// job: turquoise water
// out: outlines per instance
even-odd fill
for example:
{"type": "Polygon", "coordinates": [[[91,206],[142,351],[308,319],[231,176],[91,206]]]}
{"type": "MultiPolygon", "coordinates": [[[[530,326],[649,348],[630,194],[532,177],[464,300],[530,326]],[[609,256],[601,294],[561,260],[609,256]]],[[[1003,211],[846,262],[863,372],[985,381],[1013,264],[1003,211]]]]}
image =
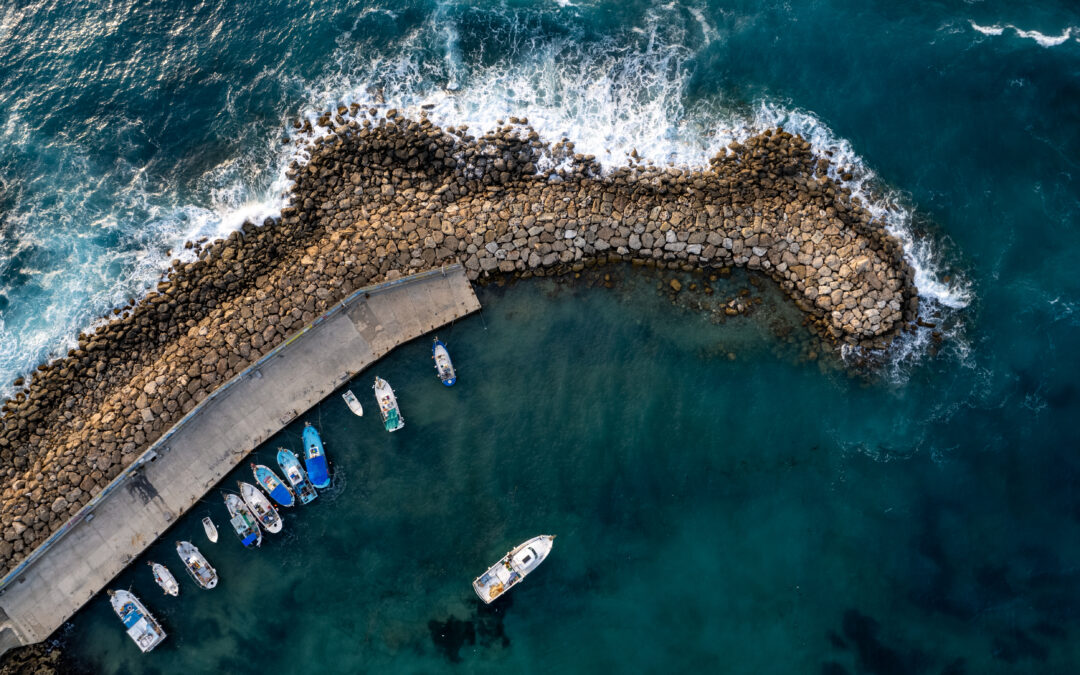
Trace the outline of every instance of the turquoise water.
{"type": "MultiPolygon", "coordinates": [[[[388,105],[481,130],[505,115],[525,116],[551,141],[567,136],[611,167],[632,149],[657,164],[698,165],[729,141],[775,123],[804,134],[842,169],[893,231],[907,239],[927,319],[945,335],[939,346],[922,330],[870,379],[848,379],[787,340],[803,335],[792,317],[712,322],[655,295],[653,278],[585,291],[531,284],[484,292],[485,312],[444,333],[463,372],[459,388],[438,388],[421,344],[397,352],[378,368],[401,392],[409,427],[389,438],[370,419],[352,420],[334,397],[317,416],[339,468],[339,487],[290,519],[289,534],[253,555],[226,539],[207,552],[223,572],[222,587],[206,594],[187,586],[179,602],[151,601],[173,634],[161,654],[140,660],[99,598],[62,637],[69,651],[98,671],[286,669],[283,646],[248,658],[243,645],[291,645],[334,668],[436,672],[458,657],[473,670],[727,670],[733,672],[1075,672],[1080,560],[1077,439],[1080,295],[1073,257],[1080,254],[1080,15],[1074,3],[712,2],[303,2],[103,3],[38,0],[0,7],[0,382],[9,382],[51,354],[62,353],[94,318],[155,283],[185,239],[218,235],[279,208],[295,143],[282,144],[295,119],[341,101],[388,105]],[[478,613],[467,581],[515,542],[545,529],[559,535],[554,557],[495,614],[478,613]]],[[[117,582],[155,598],[140,562],[117,582]]],[[[198,509],[176,531],[198,534],[198,509]]],[[[172,560],[165,542],[151,555],[172,560]]]]}
{"type": "MultiPolygon", "coordinates": [[[[129,643],[103,597],[95,600],[65,629],[67,650],[93,672],[301,672],[287,655],[317,663],[323,672],[594,672],[600,670],[647,672],[1071,672],[1076,661],[1077,525],[1061,516],[1076,506],[1067,487],[1070,449],[1034,451],[1038,415],[993,423],[998,414],[967,407],[943,422],[940,404],[953,394],[936,375],[893,390],[822,370],[819,362],[774,354],[768,338],[793,320],[786,306],[767,301],[752,315],[716,323],[683,305],[706,297],[684,290],[678,305],[656,287],[665,281],[629,268],[612,268],[615,288],[533,281],[482,291],[483,312],[442,331],[460,373],[459,384],[448,390],[436,380],[425,338],[404,346],[349,384],[371,411],[370,381],[376,373],[395,386],[407,425],[389,435],[372,414],[356,419],[336,394],[304,417],[320,428],[334,464],[335,486],[310,506],[288,511],[285,533],[247,551],[226,531],[217,545],[206,543],[199,520],[209,512],[222,527],[225,516],[215,490],[144,556],[181,571],[171,542],[185,536],[198,543],[222,576],[217,590],[201,591],[184,577],[179,599],[163,597],[141,558],[114,582],[144,597],[172,635],[160,649],[144,657],[129,643]],[[485,609],[474,595],[469,582],[514,544],[540,532],[558,535],[551,558],[505,599],[485,609]],[[1030,439],[1028,449],[1009,443],[1003,432],[1030,439]]],[[[302,419],[255,451],[255,457],[270,462],[279,443],[298,448],[302,419]]],[[[711,283],[720,299],[752,287],[738,275],[711,283]]],[[[240,468],[224,484],[250,475],[240,468]]]]}

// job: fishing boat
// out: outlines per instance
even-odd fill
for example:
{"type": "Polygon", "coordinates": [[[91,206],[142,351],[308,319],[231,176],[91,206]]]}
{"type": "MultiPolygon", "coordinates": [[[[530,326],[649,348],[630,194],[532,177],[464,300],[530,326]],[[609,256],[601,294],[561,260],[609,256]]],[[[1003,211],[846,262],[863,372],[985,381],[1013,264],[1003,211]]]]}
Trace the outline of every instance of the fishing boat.
{"type": "Polygon", "coordinates": [[[244,502],[257,519],[260,525],[270,533],[278,533],[282,530],[283,522],[280,516],[269,500],[254,486],[248,483],[239,481],[238,486],[244,502]]]}
{"type": "Polygon", "coordinates": [[[355,395],[351,390],[347,390],[342,396],[351,411],[359,417],[363,417],[363,409],[361,404],[355,395]]]}
{"type": "Polygon", "coordinates": [[[140,649],[144,653],[150,652],[166,638],[166,633],[161,626],[136,596],[128,591],[110,591],[108,593],[110,597],[110,603],[114,611],[124,624],[127,633],[140,649]]]}
{"type": "Polygon", "coordinates": [[[212,543],[216,543],[218,539],[218,534],[216,526],[208,515],[207,516],[202,519],[202,524],[207,537],[212,543]]]}
{"type": "Polygon", "coordinates": [[[388,382],[376,376],[373,387],[383,421],[387,431],[392,432],[399,430],[405,425],[394,393],[388,382]]]}
{"type": "Polygon", "coordinates": [[[456,383],[456,374],[449,355],[444,343],[436,337],[433,344],[432,351],[432,356],[438,376],[442,383],[447,387],[452,386],[456,383]]]}
{"type": "Polygon", "coordinates": [[[189,573],[199,586],[207,590],[215,588],[219,579],[216,572],[199,550],[191,542],[181,541],[176,542],[177,552],[189,573]]]}
{"type": "Polygon", "coordinates": [[[295,454],[290,450],[280,447],[277,456],[277,461],[286,479],[291,485],[302,504],[308,504],[317,497],[318,493],[309,480],[295,454]]]}
{"type": "Polygon", "coordinates": [[[323,443],[318,432],[310,423],[306,423],[302,435],[304,448],[305,464],[308,477],[314,486],[319,489],[327,489],[330,485],[330,479],[328,469],[328,464],[323,443]]]}
{"type": "Polygon", "coordinates": [[[555,535],[539,535],[522,543],[507,553],[503,558],[493,565],[482,575],[474,580],[473,587],[480,599],[489,604],[519,583],[545,560],[552,548],[555,535]]]}
{"type": "Polygon", "coordinates": [[[285,484],[281,480],[269,467],[262,465],[251,464],[254,476],[257,482],[270,496],[277,504],[286,507],[292,507],[295,502],[295,497],[291,489],[285,484]]]}
{"type": "Polygon", "coordinates": [[[168,568],[161,564],[147,561],[153,572],[155,581],[163,590],[166,594],[176,597],[179,593],[179,586],[177,581],[168,568]]]}
{"type": "Polygon", "coordinates": [[[261,547],[262,535],[258,521],[241,497],[231,493],[225,493],[224,499],[230,518],[230,524],[245,547],[261,547]]]}

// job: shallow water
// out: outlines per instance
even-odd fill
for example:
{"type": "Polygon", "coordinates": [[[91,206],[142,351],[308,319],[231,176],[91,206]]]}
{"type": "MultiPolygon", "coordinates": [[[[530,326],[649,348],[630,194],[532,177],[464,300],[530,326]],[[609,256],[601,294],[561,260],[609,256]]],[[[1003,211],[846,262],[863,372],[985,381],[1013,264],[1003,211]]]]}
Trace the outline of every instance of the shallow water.
{"type": "MultiPolygon", "coordinates": [[[[103,598],[94,599],[66,628],[65,650],[95,672],[299,672],[302,660],[329,672],[440,672],[457,664],[470,672],[689,672],[944,672],[1070,672],[1076,660],[1078,571],[1074,457],[1046,441],[1036,412],[1003,420],[998,408],[1008,392],[986,392],[984,403],[942,413],[958,389],[984,386],[967,372],[943,386],[940,372],[900,388],[822,371],[818,363],[772,354],[768,336],[790,308],[766,302],[751,315],[714,323],[656,288],[671,276],[615,266],[611,287],[534,280],[480,291],[484,312],[442,330],[461,376],[455,388],[443,388],[433,374],[427,338],[407,344],[350,384],[370,413],[356,419],[336,394],[254,453],[268,463],[279,445],[298,446],[303,420],[320,428],[333,463],[334,486],[311,505],[287,511],[285,532],[248,552],[225,530],[216,546],[205,541],[199,519],[209,512],[222,529],[226,516],[216,489],[145,555],[182,573],[171,542],[184,537],[196,542],[222,575],[217,590],[201,591],[185,576],[180,598],[163,597],[140,558],[112,584],[139,593],[171,633],[167,642],[148,657],[136,652],[103,598]],[[558,535],[551,558],[505,599],[486,609],[474,596],[469,582],[514,544],[540,532],[558,535]],[[390,435],[380,428],[368,387],[376,373],[395,386],[407,424],[390,435]]],[[[739,275],[712,283],[719,297],[750,285],[739,275]]],[[[249,475],[239,468],[224,484],[249,475]]]]}

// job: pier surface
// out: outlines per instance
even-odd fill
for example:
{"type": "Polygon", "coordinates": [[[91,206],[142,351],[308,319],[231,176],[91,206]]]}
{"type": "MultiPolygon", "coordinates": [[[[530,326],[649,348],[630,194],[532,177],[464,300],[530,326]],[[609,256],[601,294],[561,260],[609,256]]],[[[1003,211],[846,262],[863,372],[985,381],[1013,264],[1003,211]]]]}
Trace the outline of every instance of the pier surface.
{"type": "Polygon", "coordinates": [[[481,308],[462,267],[457,265],[361,289],[213,392],[162,437],[0,583],[0,651],[44,640],[106,585],[254,449],[329,394],[396,347],[481,308]]]}

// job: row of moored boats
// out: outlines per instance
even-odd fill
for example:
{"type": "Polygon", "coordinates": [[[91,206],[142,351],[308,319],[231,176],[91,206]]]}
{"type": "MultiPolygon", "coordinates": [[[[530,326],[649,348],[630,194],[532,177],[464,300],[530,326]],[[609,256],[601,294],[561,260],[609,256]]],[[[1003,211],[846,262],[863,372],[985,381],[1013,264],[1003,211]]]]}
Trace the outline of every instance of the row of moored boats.
{"type": "MultiPolygon", "coordinates": [[[[331,485],[329,467],[321,437],[313,426],[306,424],[302,433],[304,462],[290,449],[279,448],[276,459],[282,478],[270,466],[251,463],[255,485],[238,480],[239,494],[226,491],[223,495],[230,525],[243,545],[248,548],[261,546],[263,533],[277,534],[283,530],[283,520],[275,505],[286,508],[309,503],[331,485]]],[[[510,551],[473,582],[474,591],[486,603],[490,603],[518,583],[544,560],[552,548],[554,535],[541,535],[524,542],[510,551]]],[[[151,651],[166,638],[166,632],[137,597],[129,591],[109,591],[111,605],[124,624],[129,635],[143,652],[151,651]]],[[[189,575],[201,589],[213,589],[218,583],[218,573],[197,547],[189,541],[177,541],[176,551],[189,575]]],[[[394,392],[384,379],[376,377],[373,387],[384,428],[393,433],[404,427],[404,420],[394,392]]],[[[436,338],[432,348],[432,356],[439,379],[446,386],[455,385],[457,377],[445,344],[436,338]]],[[[180,585],[166,565],[150,561],[149,565],[155,581],[168,596],[179,596],[180,585]]],[[[351,411],[360,417],[364,409],[351,390],[342,395],[351,411]]],[[[210,517],[204,517],[203,526],[209,541],[217,542],[217,528],[210,517]]]]}

